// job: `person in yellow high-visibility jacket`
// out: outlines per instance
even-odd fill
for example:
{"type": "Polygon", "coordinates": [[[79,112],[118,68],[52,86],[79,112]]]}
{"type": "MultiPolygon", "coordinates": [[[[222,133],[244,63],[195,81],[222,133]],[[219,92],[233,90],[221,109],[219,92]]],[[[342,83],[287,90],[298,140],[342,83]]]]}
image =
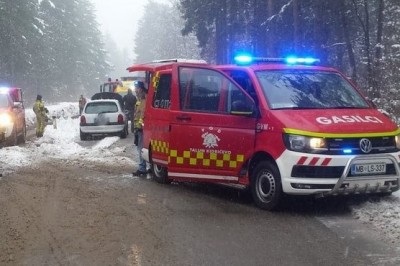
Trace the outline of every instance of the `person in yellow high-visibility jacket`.
{"type": "Polygon", "coordinates": [[[134,83],[137,100],[135,109],[133,123],[134,121],[134,126],[135,140],[137,137],[137,149],[139,157],[139,165],[137,171],[132,173],[135,176],[147,176],[147,171],[146,162],[143,158],[141,152],[143,145],[143,130],[145,114],[146,98],[147,91],[142,81],[137,81],[134,83]]]}
{"type": "Polygon", "coordinates": [[[37,97],[33,107],[33,110],[36,116],[36,136],[38,137],[42,137],[44,133],[44,131],[46,124],[48,110],[45,108],[43,100],[41,95],[37,95],[37,97]]]}

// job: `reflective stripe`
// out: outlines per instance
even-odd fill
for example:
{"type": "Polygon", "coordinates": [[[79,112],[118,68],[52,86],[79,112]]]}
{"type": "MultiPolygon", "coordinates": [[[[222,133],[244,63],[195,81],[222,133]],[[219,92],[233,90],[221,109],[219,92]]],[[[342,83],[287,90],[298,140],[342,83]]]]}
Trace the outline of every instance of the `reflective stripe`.
{"type": "Polygon", "coordinates": [[[297,162],[296,164],[298,165],[313,166],[328,166],[329,164],[332,160],[332,158],[326,157],[328,158],[314,157],[301,156],[297,162]]]}
{"type": "Polygon", "coordinates": [[[202,167],[207,168],[211,167],[226,168],[237,168],[239,164],[244,162],[245,159],[243,154],[239,154],[235,155],[228,153],[221,153],[198,151],[183,151],[181,152],[176,149],[170,149],[168,142],[156,140],[151,140],[152,152],[160,153],[168,156],[168,163],[175,163],[179,165],[184,165],[202,167]]]}
{"type": "Polygon", "coordinates": [[[167,142],[155,140],[151,140],[152,149],[153,153],[154,151],[159,153],[166,154],[168,155],[169,151],[169,144],[167,142]]]}
{"type": "Polygon", "coordinates": [[[177,150],[170,150],[169,159],[169,163],[175,163],[179,165],[183,165],[186,164],[192,166],[210,167],[227,168],[237,168],[239,163],[244,163],[244,155],[238,154],[239,155],[210,153],[200,152],[183,151],[181,155],[177,150]]]}
{"type": "Polygon", "coordinates": [[[238,181],[238,177],[232,176],[227,176],[211,175],[197,174],[185,173],[181,173],[169,172],[168,175],[174,177],[192,178],[203,179],[213,179],[231,181],[238,181]]]}
{"type": "Polygon", "coordinates": [[[396,131],[387,132],[367,133],[362,133],[344,134],[338,133],[340,134],[332,133],[319,133],[288,128],[284,128],[284,132],[288,134],[302,135],[305,136],[313,137],[334,138],[346,138],[367,137],[376,137],[391,136],[395,136],[400,134],[400,129],[394,130],[396,131]]]}

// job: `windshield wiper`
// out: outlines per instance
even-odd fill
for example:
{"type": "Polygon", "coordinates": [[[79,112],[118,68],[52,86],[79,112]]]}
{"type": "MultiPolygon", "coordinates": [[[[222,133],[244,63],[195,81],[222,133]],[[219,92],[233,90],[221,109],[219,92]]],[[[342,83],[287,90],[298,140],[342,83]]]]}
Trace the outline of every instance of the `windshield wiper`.
{"type": "Polygon", "coordinates": [[[101,111],[103,112],[99,112],[98,115],[100,114],[111,113],[113,112],[111,111],[101,111]]]}
{"type": "Polygon", "coordinates": [[[293,107],[285,107],[275,108],[272,110],[301,110],[316,109],[327,109],[323,107],[301,107],[295,106],[293,107]]]}
{"type": "Polygon", "coordinates": [[[330,107],[330,109],[367,109],[370,107],[360,106],[336,106],[334,107],[330,107]]]}

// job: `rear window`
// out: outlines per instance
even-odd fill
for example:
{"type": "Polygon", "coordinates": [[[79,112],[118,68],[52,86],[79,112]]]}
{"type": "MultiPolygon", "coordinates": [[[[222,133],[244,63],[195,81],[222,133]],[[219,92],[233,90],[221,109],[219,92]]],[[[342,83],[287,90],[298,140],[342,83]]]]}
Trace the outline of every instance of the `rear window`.
{"type": "Polygon", "coordinates": [[[87,104],[85,111],[88,114],[108,113],[111,113],[118,112],[118,107],[116,103],[114,102],[92,102],[87,104]]]}

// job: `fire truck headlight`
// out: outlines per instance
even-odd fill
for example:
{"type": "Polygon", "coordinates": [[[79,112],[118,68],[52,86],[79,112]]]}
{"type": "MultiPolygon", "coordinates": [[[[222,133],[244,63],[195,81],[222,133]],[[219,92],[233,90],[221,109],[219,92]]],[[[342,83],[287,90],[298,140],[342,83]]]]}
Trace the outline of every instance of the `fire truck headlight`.
{"type": "Polygon", "coordinates": [[[287,134],[285,137],[285,141],[287,149],[294,151],[303,152],[313,152],[317,150],[321,151],[322,150],[326,150],[327,148],[327,144],[325,139],[323,138],[307,137],[308,136],[295,135],[287,134]]]}
{"type": "Polygon", "coordinates": [[[289,147],[286,148],[289,148],[290,150],[299,151],[303,151],[307,146],[307,138],[303,136],[295,135],[288,135],[288,141],[289,147]]]}
{"type": "Polygon", "coordinates": [[[398,135],[395,137],[396,147],[396,148],[400,150],[400,135],[398,135]]]}
{"type": "Polygon", "coordinates": [[[12,123],[12,119],[10,115],[8,114],[0,114],[0,125],[2,126],[6,126],[12,123]]]}
{"type": "Polygon", "coordinates": [[[310,138],[309,140],[310,148],[313,149],[325,149],[327,146],[326,140],[322,138],[310,138]]]}

